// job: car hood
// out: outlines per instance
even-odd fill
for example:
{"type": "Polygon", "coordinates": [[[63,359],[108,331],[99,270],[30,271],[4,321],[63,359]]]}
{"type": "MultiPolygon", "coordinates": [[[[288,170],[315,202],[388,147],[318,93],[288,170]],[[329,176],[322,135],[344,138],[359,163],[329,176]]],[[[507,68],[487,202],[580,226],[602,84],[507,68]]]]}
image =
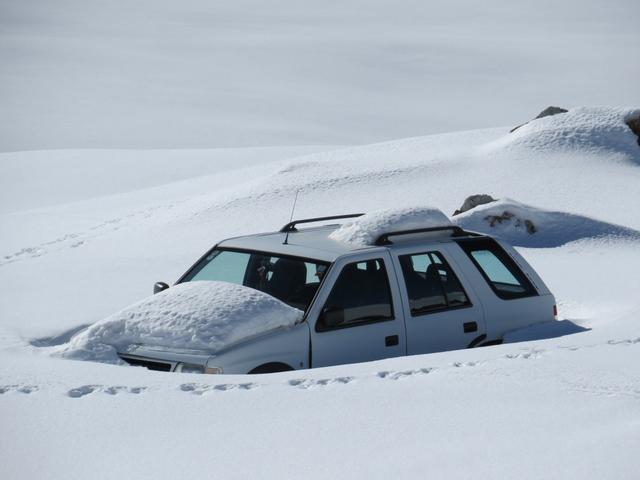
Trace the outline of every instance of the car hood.
{"type": "Polygon", "coordinates": [[[244,340],[278,328],[291,327],[302,319],[303,312],[287,305],[274,297],[253,289],[229,283],[213,281],[200,281],[183,283],[134,304],[92,325],[72,338],[69,343],[62,346],[59,353],[67,357],[119,363],[118,353],[139,355],[143,352],[150,353],[156,358],[163,352],[167,355],[185,355],[208,356],[244,340]]]}

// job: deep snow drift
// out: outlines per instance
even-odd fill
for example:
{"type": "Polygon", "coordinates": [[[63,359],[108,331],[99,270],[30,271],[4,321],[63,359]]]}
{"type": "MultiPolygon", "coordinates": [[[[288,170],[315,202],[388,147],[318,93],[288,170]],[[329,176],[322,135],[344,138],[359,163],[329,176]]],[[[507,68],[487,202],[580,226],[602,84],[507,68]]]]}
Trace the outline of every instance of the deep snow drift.
{"type": "MultiPolygon", "coordinates": [[[[217,476],[224,478],[328,478],[416,478],[428,473],[435,478],[634,478],[640,466],[636,452],[640,449],[640,302],[638,298],[640,243],[632,232],[622,237],[610,234],[618,228],[640,231],[640,167],[630,146],[637,137],[619,127],[619,109],[579,109],[590,118],[612,118],[611,128],[592,130],[608,148],[594,148],[594,140],[577,125],[568,128],[560,114],[544,120],[547,127],[539,133],[551,147],[509,146],[511,127],[416,138],[312,154],[292,160],[286,151],[262,163],[250,155],[236,170],[232,162],[175,183],[143,185],[145,176],[132,164],[117,172],[141,182],[128,191],[81,199],[73,183],[82,181],[46,162],[49,152],[31,152],[51,182],[74,191],[76,201],[62,205],[46,202],[45,191],[30,210],[17,208],[0,215],[0,407],[3,434],[0,438],[0,471],[3,478],[171,478],[217,476]],[[148,295],[155,280],[174,280],[216,241],[233,235],[275,230],[288,221],[294,194],[299,189],[296,218],[433,204],[449,215],[471,194],[486,193],[504,200],[496,215],[518,207],[517,218],[537,221],[535,234],[526,233],[518,250],[540,274],[558,300],[560,323],[514,334],[507,345],[264,376],[167,374],[130,367],[50,357],[51,345],[67,342],[70,333],[148,295]],[[580,237],[557,241],[557,225],[567,226],[580,237]],[[541,238],[561,246],[536,248],[526,242],[541,238]]],[[[488,231],[522,235],[513,221],[493,224],[484,220],[491,203],[460,217],[488,231]]]]}
{"type": "Polygon", "coordinates": [[[545,248],[561,246],[567,243],[583,239],[606,239],[633,240],[640,241],[640,231],[578,215],[557,211],[549,211],[520,203],[510,199],[500,199],[494,202],[478,206],[453,218],[453,222],[464,229],[486,233],[503,239],[516,246],[545,248]]]}
{"type": "Polygon", "coordinates": [[[55,354],[69,358],[125,364],[117,357],[117,352],[132,344],[138,344],[199,350],[210,353],[214,353],[234,343],[280,327],[292,326],[302,319],[303,312],[287,305],[275,298],[257,290],[225,282],[211,281],[196,281],[179,284],[125,308],[75,335],[69,343],[55,349],[55,354]]]}
{"type": "Polygon", "coordinates": [[[613,153],[621,153],[636,163],[640,163],[640,151],[637,136],[633,134],[626,122],[640,117],[640,109],[605,107],[578,107],[562,113],[533,120],[500,139],[488,144],[486,148],[490,151],[505,151],[509,153],[516,149],[561,153],[578,149],[582,154],[613,153]]]}

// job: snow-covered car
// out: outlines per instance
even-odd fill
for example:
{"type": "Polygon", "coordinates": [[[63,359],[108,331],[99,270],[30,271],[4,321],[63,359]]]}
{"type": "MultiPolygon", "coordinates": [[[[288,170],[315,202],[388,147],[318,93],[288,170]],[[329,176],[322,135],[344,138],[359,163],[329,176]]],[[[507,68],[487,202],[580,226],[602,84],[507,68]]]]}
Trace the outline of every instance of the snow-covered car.
{"type": "MultiPolygon", "coordinates": [[[[395,230],[370,219],[377,228],[367,229],[367,216],[356,214],[291,221],[278,232],[231,238],[218,243],[192,266],[169,291],[193,282],[235,286],[270,299],[274,297],[300,314],[256,333],[252,329],[224,344],[193,351],[137,344],[118,350],[120,358],[131,364],[145,366],[152,370],[236,374],[277,372],[375,360],[391,357],[499,344],[507,332],[537,323],[554,320],[557,314],[554,297],[534,270],[515,249],[502,241],[455,226],[439,211],[441,216],[421,227],[395,230]],[[327,225],[298,229],[300,224],[355,218],[346,225],[327,225]]],[[[168,289],[168,284],[158,282],[153,293],[168,289]]],[[[235,327],[227,322],[223,335],[235,327]]],[[[225,308],[231,315],[236,309],[231,304],[225,308]]]]}

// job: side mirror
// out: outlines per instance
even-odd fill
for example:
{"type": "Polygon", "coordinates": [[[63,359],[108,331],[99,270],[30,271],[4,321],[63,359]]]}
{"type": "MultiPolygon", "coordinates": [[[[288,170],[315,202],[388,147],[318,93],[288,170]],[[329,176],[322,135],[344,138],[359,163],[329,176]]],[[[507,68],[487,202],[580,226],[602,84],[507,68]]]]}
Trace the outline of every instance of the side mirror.
{"type": "Polygon", "coordinates": [[[340,325],[344,323],[344,308],[340,307],[332,306],[326,306],[322,311],[322,323],[327,327],[332,328],[340,325]]]}
{"type": "Polygon", "coordinates": [[[157,282],[154,284],[153,293],[156,294],[169,288],[169,286],[167,283],[163,282],[157,282]]]}

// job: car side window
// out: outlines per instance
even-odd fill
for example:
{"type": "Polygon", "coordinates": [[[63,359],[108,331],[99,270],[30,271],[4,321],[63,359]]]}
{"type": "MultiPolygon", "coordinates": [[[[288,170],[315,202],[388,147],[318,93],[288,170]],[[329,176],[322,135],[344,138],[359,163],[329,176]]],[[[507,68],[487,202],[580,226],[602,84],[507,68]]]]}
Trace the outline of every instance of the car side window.
{"type": "Polygon", "coordinates": [[[394,319],[391,295],[386,269],[382,258],[348,264],[343,267],[326,301],[323,309],[316,324],[316,331],[323,331],[394,319]]]}
{"type": "Polygon", "coordinates": [[[498,297],[506,300],[531,296],[537,294],[532,284],[509,255],[493,239],[479,239],[468,241],[460,241],[459,244],[481,273],[498,297]]]}
{"type": "Polygon", "coordinates": [[[466,306],[471,304],[460,282],[440,253],[434,251],[423,253],[398,256],[401,267],[407,292],[411,314],[415,316],[445,309],[466,306]]]}

